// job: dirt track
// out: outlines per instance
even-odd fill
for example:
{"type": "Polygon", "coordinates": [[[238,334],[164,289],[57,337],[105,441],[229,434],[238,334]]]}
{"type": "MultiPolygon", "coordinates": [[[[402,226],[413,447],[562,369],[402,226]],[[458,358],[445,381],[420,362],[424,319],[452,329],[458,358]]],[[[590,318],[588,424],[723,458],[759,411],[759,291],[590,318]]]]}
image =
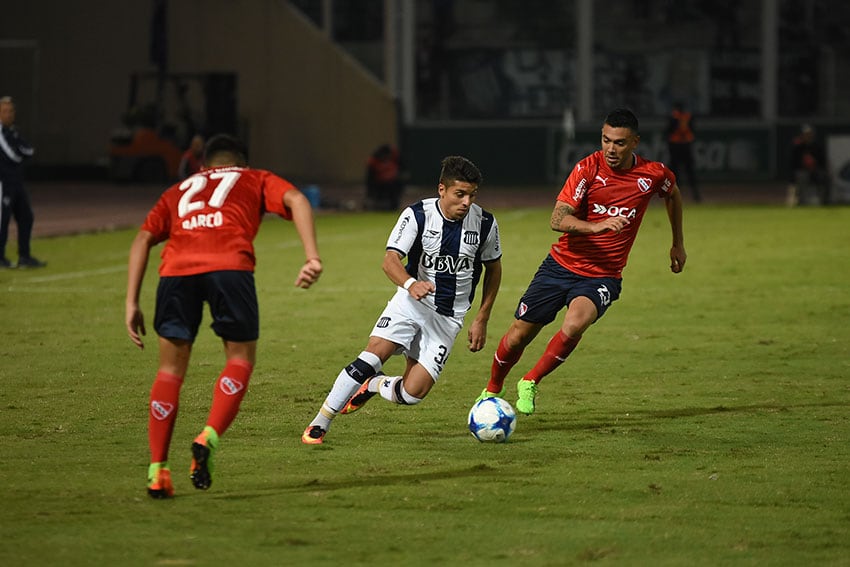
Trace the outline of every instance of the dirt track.
{"type": "MultiPolygon", "coordinates": [[[[139,226],[164,188],[160,186],[99,183],[62,182],[36,183],[27,184],[30,193],[35,214],[34,237],[55,236],[139,226]]],[[[707,185],[701,189],[706,204],[736,203],[749,204],[783,204],[786,190],[779,183],[761,184],[707,185]]],[[[483,206],[493,209],[515,207],[552,206],[559,187],[524,188],[487,187],[482,188],[480,201],[483,206]]],[[[328,210],[333,210],[338,206],[346,210],[356,210],[362,201],[365,190],[358,186],[321,187],[322,202],[331,206],[328,210]]],[[[437,193],[433,188],[408,188],[403,203],[437,193]]],[[[10,240],[16,238],[12,222],[10,240]]],[[[686,194],[686,206],[690,197],[686,194]]]]}

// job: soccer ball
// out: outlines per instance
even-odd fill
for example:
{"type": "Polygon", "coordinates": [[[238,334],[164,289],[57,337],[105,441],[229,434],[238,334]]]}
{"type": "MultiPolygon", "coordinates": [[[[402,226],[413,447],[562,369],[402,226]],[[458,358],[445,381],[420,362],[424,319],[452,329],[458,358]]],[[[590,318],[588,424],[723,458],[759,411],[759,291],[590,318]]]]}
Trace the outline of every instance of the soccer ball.
{"type": "Polygon", "coordinates": [[[468,416],[468,427],[473,436],[480,442],[492,442],[499,443],[506,442],[514,430],[516,423],[516,414],[514,408],[504,399],[496,397],[491,397],[478,401],[470,410],[468,416]]]}

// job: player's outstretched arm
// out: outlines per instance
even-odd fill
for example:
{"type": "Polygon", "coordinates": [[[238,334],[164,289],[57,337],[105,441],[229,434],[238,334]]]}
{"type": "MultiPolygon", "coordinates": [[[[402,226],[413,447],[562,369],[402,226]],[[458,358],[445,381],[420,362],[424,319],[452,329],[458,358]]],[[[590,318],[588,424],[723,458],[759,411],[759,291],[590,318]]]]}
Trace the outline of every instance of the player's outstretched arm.
{"type": "Polygon", "coordinates": [[[501,258],[484,264],[485,271],[483,281],[483,288],[481,304],[477,313],[469,328],[468,337],[469,342],[468,347],[470,351],[475,352],[480,351],[486,345],[487,325],[499,290],[502,274],[501,258]]]}
{"type": "Polygon", "coordinates": [[[683,228],[683,210],[681,193],[679,189],[678,185],[674,185],[671,191],[665,198],[665,203],[672,232],[672,246],[670,251],[671,269],[672,273],[679,273],[683,270],[687,257],[684,245],[683,228]]]}
{"type": "Polygon", "coordinates": [[[139,305],[140,292],[148,261],[150,249],[155,245],[154,236],[149,231],[141,230],[136,236],[131,246],[128,262],[128,280],[125,304],[125,325],[131,341],[141,349],[145,348],[141,337],[146,334],[143,314],[139,305]]]}
{"type": "Polygon", "coordinates": [[[312,207],[308,199],[299,190],[289,190],[284,195],[284,205],[292,211],[292,217],[301,241],[307,260],[300,270],[295,282],[296,287],[308,288],[318,280],[323,270],[318,248],[312,207]]]}

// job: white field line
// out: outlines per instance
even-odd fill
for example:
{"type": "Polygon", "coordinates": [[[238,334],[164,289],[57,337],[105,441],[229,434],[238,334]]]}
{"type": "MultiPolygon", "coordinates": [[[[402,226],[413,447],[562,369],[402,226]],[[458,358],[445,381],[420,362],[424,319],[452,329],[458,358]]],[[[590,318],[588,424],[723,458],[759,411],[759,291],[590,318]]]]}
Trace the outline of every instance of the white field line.
{"type": "Polygon", "coordinates": [[[31,277],[20,282],[25,285],[31,283],[48,283],[78,279],[82,279],[94,276],[109,274],[126,271],[128,265],[122,264],[98,269],[69,272],[40,276],[31,277]]]}
{"type": "MultiPolygon", "coordinates": [[[[96,276],[125,272],[127,268],[126,262],[121,264],[92,270],[86,270],[31,277],[25,280],[21,281],[19,285],[9,286],[4,289],[9,292],[44,293],[69,293],[78,292],[83,293],[102,292],[102,289],[88,288],[61,288],[55,287],[36,289],[27,286],[29,284],[41,284],[83,279],[96,276]]],[[[354,287],[336,288],[318,285],[311,291],[315,293],[329,294],[350,293],[371,293],[381,291],[391,291],[391,286],[362,288],[354,287]]],[[[320,244],[325,244],[335,242],[350,242],[358,239],[355,234],[348,233],[319,238],[320,244]]],[[[282,249],[301,248],[301,242],[298,238],[275,243],[272,248],[282,249]]],[[[527,209],[518,209],[510,212],[500,214],[497,218],[516,218],[528,215],[531,211],[527,209]]],[[[502,286],[500,292],[524,291],[524,287],[513,290],[509,287],[502,286]]]]}

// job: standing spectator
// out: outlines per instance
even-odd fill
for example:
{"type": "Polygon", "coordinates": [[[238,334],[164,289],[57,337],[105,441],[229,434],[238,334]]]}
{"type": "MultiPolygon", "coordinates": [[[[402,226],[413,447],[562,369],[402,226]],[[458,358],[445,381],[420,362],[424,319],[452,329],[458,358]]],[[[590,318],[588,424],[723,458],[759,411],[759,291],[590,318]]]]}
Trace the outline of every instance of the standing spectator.
{"type": "Polygon", "coordinates": [[[47,264],[32,256],[30,248],[34,217],[29,195],[24,185],[23,172],[23,162],[34,155],[34,150],[19,134],[15,126],[16,111],[14,102],[10,96],[0,97],[0,200],[2,204],[0,208],[0,268],[11,268],[15,267],[5,255],[10,221],[13,217],[17,225],[18,253],[17,268],[38,268],[47,264]]]}
{"type": "Polygon", "coordinates": [[[439,197],[424,199],[404,209],[389,236],[382,269],[397,289],[375,324],[365,349],[339,373],[318,413],[302,434],[302,442],[310,445],[321,444],[334,418],[340,413],[353,413],[377,394],[392,403],[414,406],[423,400],[439,378],[472,303],[483,267],[484,276],[481,304],[468,332],[468,348],[475,353],[485,346],[488,320],[501,282],[501,253],[497,223],[494,216],[475,204],[481,177],[476,166],[460,155],[443,158],[438,187],[439,197]],[[381,371],[383,365],[393,354],[403,354],[408,358],[403,376],[387,377],[381,371]],[[401,263],[404,257],[408,258],[406,267],[401,263]]]}
{"type": "Polygon", "coordinates": [[[204,143],[205,141],[202,135],[197,134],[192,137],[189,146],[182,155],[178,168],[178,177],[182,180],[201,170],[203,157],[204,143]]]}
{"type": "Polygon", "coordinates": [[[367,187],[367,207],[371,209],[393,211],[397,210],[399,205],[404,186],[402,174],[400,154],[397,149],[388,144],[384,144],[375,150],[373,154],[367,159],[366,183],[367,187]]]}
{"type": "Polygon", "coordinates": [[[693,144],[695,139],[694,120],[692,113],[685,110],[682,103],[677,102],[673,106],[666,131],[670,158],[670,168],[681,184],[682,177],[686,177],[695,203],[702,200],[696,177],[693,149],[693,144]]]}
{"type": "Polygon", "coordinates": [[[800,134],[792,140],[790,160],[791,170],[788,190],[787,203],[790,207],[800,204],[828,204],[830,199],[828,170],[825,150],[818,140],[814,128],[808,124],[803,124],[800,134]]]}
{"type": "Polygon", "coordinates": [[[243,146],[231,136],[221,135],[212,138],[205,147],[204,171],[166,190],[147,216],[132,245],[129,257],[125,326],[132,342],[143,349],[142,335],[146,333],[139,297],[151,247],[167,240],[161,255],[154,326],[159,338],[159,366],[150,394],[148,429],[151,456],[147,489],[152,498],[169,498],[174,492],[167,458],[179,402],[179,395],[202,317],[204,302],[209,304],[213,330],[223,341],[226,363],[216,383],[206,426],[193,442],[190,478],[196,489],[208,489],[212,483],[213,458],[221,437],[237,414],[254,367],[259,329],[259,317],[254,275],[255,260],[253,242],[264,214],[269,211],[294,222],[307,258],[294,283],[306,289],[316,282],[322,272],[310,203],[292,184],[268,171],[249,168],[243,146]]]}
{"type": "Polygon", "coordinates": [[[672,244],[669,254],[672,273],[681,273],[686,260],[682,224],[682,201],[674,174],[661,163],[647,160],[635,153],[639,140],[638,119],[628,109],[616,109],[607,116],[602,128],[601,149],[580,161],[569,175],[558,196],[550,220],[551,229],[562,234],[552,247],[520,300],[510,327],[501,339],[493,358],[490,381],[479,397],[504,396],[504,380],[511,369],[519,360],[524,350],[546,325],[552,322],[563,307],[567,309],[562,325],[550,340],[536,364],[518,383],[516,409],[523,414],[534,414],[539,382],[567,359],[590,326],[605,314],[610,305],[620,297],[623,271],[643,217],[653,196],[664,198],[672,233],[672,244]]]}

